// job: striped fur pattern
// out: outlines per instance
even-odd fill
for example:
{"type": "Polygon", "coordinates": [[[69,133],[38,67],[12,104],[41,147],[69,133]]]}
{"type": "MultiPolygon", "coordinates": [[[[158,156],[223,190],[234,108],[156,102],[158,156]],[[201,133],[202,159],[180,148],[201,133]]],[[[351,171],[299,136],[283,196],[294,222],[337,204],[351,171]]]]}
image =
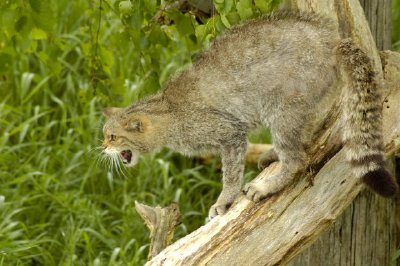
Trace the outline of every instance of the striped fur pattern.
{"type": "Polygon", "coordinates": [[[369,57],[350,39],[346,39],[341,41],[338,47],[339,56],[347,71],[346,72],[351,83],[348,89],[345,109],[345,113],[347,121],[343,136],[347,156],[353,168],[355,174],[363,180],[363,182],[380,195],[387,197],[393,196],[397,192],[397,187],[396,183],[385,167],[384,156],[384,146],[382,134],[382,98],[380,90],[377,85],[375,75],[369,57]]]}

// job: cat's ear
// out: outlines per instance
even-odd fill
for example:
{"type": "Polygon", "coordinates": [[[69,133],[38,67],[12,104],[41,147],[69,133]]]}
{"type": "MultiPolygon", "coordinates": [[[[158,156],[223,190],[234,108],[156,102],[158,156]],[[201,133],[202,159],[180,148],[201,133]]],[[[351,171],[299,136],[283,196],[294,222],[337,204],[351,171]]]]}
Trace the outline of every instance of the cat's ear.
{"type": "Polygon", "coordinates": [[[130,117],[125,124],[125,130],[132,132],[138,132],[142,133],[147,132],[152,129],[152,123],[148,117],[144,115],[135,115],[134,117],[130,117]]]}
{"type": "Polygon", "coordinates": [[[126,129],[126,130],[130,131],[143,133],[144,131],[144,126],[143,122],[139,119],[133,119],[129,121],[128,121],[125,127],[126,129]]]}
{"type": "Polygon", "coordinates": [[[116,113],[122,110],[124,108],[111,107],[110,107],[103,109],[103,111],[104,116],[106,116],[108,118],[115,114],[116,113]]]}

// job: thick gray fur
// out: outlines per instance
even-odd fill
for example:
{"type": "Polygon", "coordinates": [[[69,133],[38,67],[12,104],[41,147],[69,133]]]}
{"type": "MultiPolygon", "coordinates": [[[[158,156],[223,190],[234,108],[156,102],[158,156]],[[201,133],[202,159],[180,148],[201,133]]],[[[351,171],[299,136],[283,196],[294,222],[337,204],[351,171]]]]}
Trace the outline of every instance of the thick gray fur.
{"type": "Polygon", "coordinates": [[[225,213],[241,191],[247,142],[246,135],[252,129],[263,126],[271,129],[275,151],[264,156],[260,163],[261,168],[278,157],[282,164],[281,172],[267,180],[247,184],[243,190],[249,199],[258,201],[281,190],[292,181],[296,173],[303,170],[307,160],[306,147],[317,124],[321,122],[334,104],[343,96],[348,104],[343,116],[351,121],[344,134],[348,147],[349,161],[355,161],[357,177],[384,165],[375,162],[379,159],[383,162],[383,150],[381,128],[381,97],[375,82],[370,60],[351,40],[341,40],[333,22],[314,14],[286,14],[271,15],[237,26],[217,39],[208,51],[204,52],[191,68],[179,73],[169,81],[161,92],[123,109],[109,109],[107,114],[109,118],[104,128],[105,146],[121,150],[129,149],[135,154],[152,151],[164,146],[188,155],[212,151],[221,155],[223,167],[223,189],[215,204],[210,208],[209,218],[225,213]],[[341,93],[337,82],[343,82],[340,70],[345,71],[354,86],[346,93],[341,93]],[[360,93],[373,91],[374,97],[360,97],[360,93]],[[119,138],[111,142],[110,135],[115,135],[119,138]],[[365,110],[365,105],[375,106],[365,110]],[[362,161],[367,157],[372,160],[362,161]]]}

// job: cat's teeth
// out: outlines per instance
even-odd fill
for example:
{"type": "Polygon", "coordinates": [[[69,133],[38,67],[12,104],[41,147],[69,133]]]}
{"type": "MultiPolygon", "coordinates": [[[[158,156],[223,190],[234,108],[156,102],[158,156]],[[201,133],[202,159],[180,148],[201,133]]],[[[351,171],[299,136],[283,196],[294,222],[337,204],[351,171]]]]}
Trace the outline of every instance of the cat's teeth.
{"type": "Polygon", "coordinates": [[[129,164],[131,162],[132,156],[132,152],[129,150],[124,150],[120,152],[121,158],[124,164],[129,164]]]}

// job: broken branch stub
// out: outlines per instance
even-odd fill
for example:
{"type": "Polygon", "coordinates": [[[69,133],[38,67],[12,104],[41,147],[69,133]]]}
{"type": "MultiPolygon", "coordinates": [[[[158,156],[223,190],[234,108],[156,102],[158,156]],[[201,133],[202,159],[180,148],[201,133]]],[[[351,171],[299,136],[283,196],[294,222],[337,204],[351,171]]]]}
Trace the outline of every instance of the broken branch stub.
{"type": "Polygon", "coordinates": [[[172,202],[169,207],[162,208],[158,206],[156,207],[152,207],[135,201],[135,208],[138,213],[142,218],[148,227],[150,231],[150,248],[148,256],[149,260],[155,256],[159,253],[172,242],[173,237],[175,229],[181,222],[181,218],[182,219],[178,204],[172,202]]]}

